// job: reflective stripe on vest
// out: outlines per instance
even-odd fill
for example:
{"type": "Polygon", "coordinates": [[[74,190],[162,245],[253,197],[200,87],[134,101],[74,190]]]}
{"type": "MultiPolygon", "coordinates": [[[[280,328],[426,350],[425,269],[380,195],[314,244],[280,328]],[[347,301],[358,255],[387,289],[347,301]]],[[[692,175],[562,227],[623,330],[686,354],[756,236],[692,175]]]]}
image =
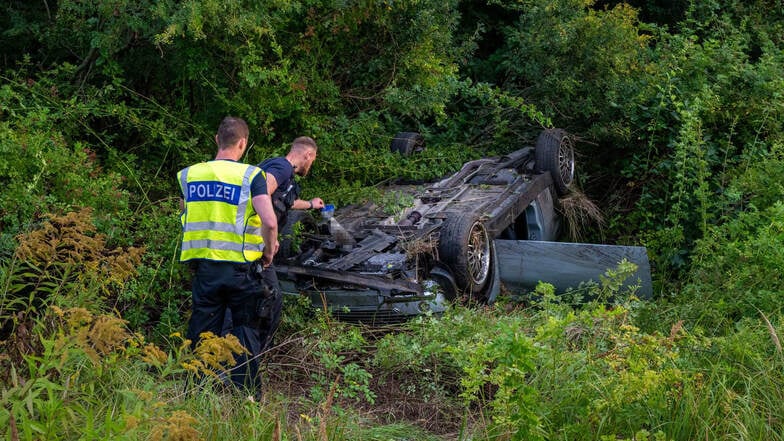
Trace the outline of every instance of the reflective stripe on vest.
{"type": "Polygon", "coordinates": [[[255,166],[228,161],[217,160],[198,164],[181,170],[178,174],[179,181],[185,202],[185,208],[182,215],[183,237],[180,260],[203,259],[243,263],[260,259],[263,248],[260,219],[253,208],[250,185],[254,177],[264,172],[255,166]]]}

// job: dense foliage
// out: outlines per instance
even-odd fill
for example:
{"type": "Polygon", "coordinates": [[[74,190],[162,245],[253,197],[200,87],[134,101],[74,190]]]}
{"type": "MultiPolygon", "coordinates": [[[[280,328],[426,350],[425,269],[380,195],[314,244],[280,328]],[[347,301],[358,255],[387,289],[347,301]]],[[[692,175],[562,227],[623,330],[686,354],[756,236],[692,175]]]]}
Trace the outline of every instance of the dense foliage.
{"type": "MultiPolygon", "coordinates": [[[[10,439],[134,438],[415,439],[782,439],[781,270],[784,263],[784,7],[780,1],[541,0],[193,1],[64,0],[56,2],[9,1],[0,17],[0,368],[0,432],[10,439]],[[188,273],[178,262],[178,200],[174,173],[183,166],[213,157],[215,125],[227,113],[245,118],[252,129],[248,163],[283,153],[292,138],[306,133],[318,141],[321,151],[304,191],[340,205],[383,196],[378,185],[398,179],[428,180],[450,173],[466,160],[514,149],[531,142],[543,127],[562,127],[577,136],[580,190],[602,208],[607,222],[584,232],[589,241],[645,245],[654,264],[655,299],[643,303],[621,293],[614,304],[575,304],[551,297],[543,284],[534,307],[522,308],[512,293],[498,307],[477,312],[456,307],[441,319],[427,317],[384,333],[346,326],[293,301],[287,307],[283,343],[269,358],[270,393],[261,407],[220,391],[219,383],[205,382],[200,394],[183,393],[184,380],[232,350],[232,344],[216,338],[204,352],[190,352],[179,338],[189,311],[188,273]],[[429,145],[421,155],[403,158],[389,151],[389,141],[397,131],[420,131],[429,145]],[[405,425],[377,416],[385,409],[405,425]]],[[[599,299],[607,299],[613,284],[596,288],[599,299]]]]}

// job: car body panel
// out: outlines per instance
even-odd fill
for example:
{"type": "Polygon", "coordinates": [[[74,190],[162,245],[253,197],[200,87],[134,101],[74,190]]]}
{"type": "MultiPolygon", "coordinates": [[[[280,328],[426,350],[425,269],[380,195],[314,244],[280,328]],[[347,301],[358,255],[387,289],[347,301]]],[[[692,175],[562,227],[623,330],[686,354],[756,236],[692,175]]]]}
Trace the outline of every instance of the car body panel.
{"type": "Polygon", "coordinates": [[[505,286],[511,289],[533,290],[540,281],[553,284],[559,293],[578,288],[585,282],[600,282],[600,277],[609,269],[614,268],[624,259],[637,265],[637,271],[623,283],[624,289],[635,287],[636,295],[640,298],[651,298],[653,290],[648,256],[646,247],[558,242],[502,240],[496,240],[495,244],[500,270],[500,277],[505,286]]]}

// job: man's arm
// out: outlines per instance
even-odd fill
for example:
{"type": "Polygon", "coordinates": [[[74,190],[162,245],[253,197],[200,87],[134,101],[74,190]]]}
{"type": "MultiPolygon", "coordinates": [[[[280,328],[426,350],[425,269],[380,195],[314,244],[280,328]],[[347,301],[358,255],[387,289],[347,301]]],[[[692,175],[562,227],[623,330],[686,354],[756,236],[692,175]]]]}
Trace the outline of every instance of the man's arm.
{"type": "Polygon", "coordinates": [[[277,190],[279,183],[278,185],[277,178],[272,173],[268,172],[266,173],[267,193],[268,195],[272,195],[277,190]]]}
{"type": "Polygon", "coordinates": [[[274,212],[270,196],[267,194],[263,194],[252,197],[252,202],[254,209],[259,216],[262,223],[262,235],[264,242],[264,250],[261,261],[264,266],[269,266],[272,262],[274,256],[277,251],[279,246],[277,238],[278,232],[277,219],[274,212]]]}
{"type": "Polygon", "coordinates": [[[304,210],[309,209],[319,209],[324,208],[325,204],[321,198],[316,197],[310,200],[306,200],[300,199],[295,200],[291,207],[294,209],[304,210]]]}

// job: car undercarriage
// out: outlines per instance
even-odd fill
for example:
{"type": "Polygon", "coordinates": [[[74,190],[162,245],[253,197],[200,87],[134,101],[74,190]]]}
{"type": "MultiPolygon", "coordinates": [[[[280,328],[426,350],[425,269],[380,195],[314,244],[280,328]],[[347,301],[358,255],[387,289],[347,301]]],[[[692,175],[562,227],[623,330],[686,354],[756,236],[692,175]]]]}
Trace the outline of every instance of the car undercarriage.
{"type": "MultiPolygon", "coordinates": [[[[523,147],[506,155],[469,161],[455,174],[425,186],[397,186],[388,190],[407,195],[411,203],[393,213],[373,202],[340,208],[332,214],[318,218],[306,211],[291,211],[287,224],[282,227],[281,249],[275,264],[284,293],[308,295],[315,306],[327,308],[338,318],[374,323],[399,321],[422,313],[443,311],[451,301],[461,298],[483,303],[492,303],[500,291],[501,277],[496,245],[497,240],[545,242],[556,241],[560,230],[559,198],[568,194],[574,177],[574,151],[571,137],[562,129],[548,129],[541,133],[534,146],[523,147]]],[[[405,154],[417,151],[409,143],[423,148],[420,135],[406,131],[393,141],[392,150],[405,154]]]]}

